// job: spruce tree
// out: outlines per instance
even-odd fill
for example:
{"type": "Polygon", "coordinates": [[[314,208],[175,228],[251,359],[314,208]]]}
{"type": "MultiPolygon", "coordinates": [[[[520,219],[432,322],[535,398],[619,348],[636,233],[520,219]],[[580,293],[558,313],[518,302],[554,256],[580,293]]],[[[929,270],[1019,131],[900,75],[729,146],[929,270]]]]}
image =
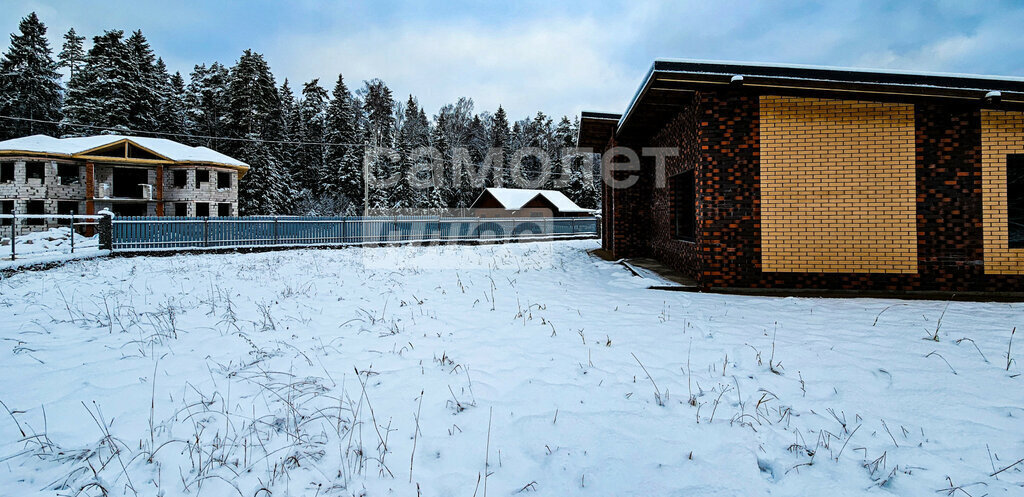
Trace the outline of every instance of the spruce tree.
{"type": "Polygon", "coordinates": [[[435,117],[435,125],[433,131],[435,145],[441,154],[444,160],[433,201],[440,204],[436,207],[466,207],[460,203],[460,192],[469,188],[469,175],[472,171],[467,151],[470,140],[470,128],[473,118],[473,100],[462,96],[455,103],[442,106],[435,117]]]}
{"type": "MultiPolygon", "coordinates": [[[[297,141],[301,135],[301,125],[298,115],[298,107],[294,93],[291,88],[288,79],[286,78],[278,90],[280,106],[280,123],[281,129],[280,140],[291,142],[297,141]]],[[[302,164],[298,163],[299,146],[293,143],[284,143],[278,145],[282,167],[282,174],[292,179],[291,183],[297,192],[302,189],[300,178],[303,169],[302,164]]]]}
{"type": "MultiPolygon", "coordinates": [[[[138,73],[131,53],[123,40],[124,31],[112,30],[93,38],[93,45],[87,54],[85,63],[81,69],[69,83],[64,110],[66,119],[70,124],[82,124],[107,128],[124,133],[133,121],[132,117],[139,95],[138,73]]],[[[97,134],[97,129],[70,126],[67,131],[76,134],[97,134]]]]}
{"type": "Polygon", "coordinates": [[[400,153],[402,181],[396,190],[396,194],[402,207],[413,208],[428,206],[426,195],[429,190],[429,183],[432,178],[431,171],[423,170],[417,170],[417,162],[426,162],[430,159],[426,157],[414,157],[418,149],[429,146],[430,134],[429,124],[423,111],[415,97],[410,94],[404,106],[402,123],[398,135],[396,147],[400,153]]]}
{"type": "Polygon", "coordinates": [[[360,106],[349,91],[344,81],[343,76],[339,74],[325,117],[325,139],[330,144],[327,149],[326,166],[329,174],[324,183],[325,190],[336,196],[344,197],[361,211],[363,204],[363,149],[359,126],[361,110],[360,106]]]}
{"type": "Polygon", "coordinates": [[[86,55],[83,43],[86,37],[82,36],[78,36],[74,28],[70,28],[68,32],[64,35],[64,41],[61,52],[58,55],[59,62],[58,67],[63,67],[69,69],[69,79],[74,77],[79,70],[83,63],[86,55]]]}
{"type": "Polygon", "coordinates": [[[140,30],[135,30],[125,43],[130,55],[130,60],[134,73],[132,81],[135,89],[135,97],[130,107],[129,127],[136,131],[143,131],[156,130],[158,126],[158,116],[162,102],[165,97],[167,81],[163,78],[168,77],[165,67],[158,67],[155,55],[147,40],[140,30]]]}
{"type": "MultiPolygon", "coordinates": [[[[162,99],[159,117],[159,130],[166,133],[179,134],[186,134],[191,130],[192,124],[189,119],[186,98],[186,88],[184,79],[178,71],[166,78],[166,93],[162,99]]],[[[172,139],[179,141],[185,141],[183,137],[177,136],[172,139]]],[[[158,67],[163,67],[163,61],[158,59],[158,67]]]]}
{"type": "Polygon", "coordinates": [[[292,196],[289,178],[283,168],[280,147],[274,142],[283,140],[282,112],[279,94],[269,67],[262,56],[247,49],[231,70],[229,88],[229,109],[226,125],[229,136],[240,140],[229,142],[225,148],[228,154],[250,165],[251,169],[239,182],[239,207],[241,215],[284,214],[290,211],[292,196]]]}
{"type": "MultiPolygon", "coordinates": [[[[61,98],[60,77],[46,35],[46,28],[33,11],[19,22],[19,33],[11,35],[11,46],[0,60],[0,115],[42,121],[58,121],[61,117],[61,98]]],[[[0,119],[0,139],[4,139],[41,133],[53,135],[57,134],[57,125],[45,122],[0,119]]]]}
{"type": "Polygon", "coordinates": [[[219,151],[225,142],[215,138],[227,135],[226,126],[230,109],[229,90],[230,75],[228,69],[222,64],[215,62],[209,68],[204,64],[195,66],[190,76],[185,98],[189,126],[187,130],[189,134],[213,138],[197,138],[190,140],[190,144],[206,146],[219,151]]]}
{"type": "Polygon", "coordinates": [[[495,169],[492,171],[492,185],[499,187],[514,187],[510,175],[509,158],[511,153],[510,146],[510,130],[507,115],[503,108],[500,105],[493,117],[489,130],[490,140],[490,147],[494,149],[500,149],[501,159],[500,164],[492,164],[495,169]]]}
{"type": "Polygon", "coordinates": [[[394,191],[401,182],[400,165],[392,155],[395,136],[394,102],[391,91],[384,82],[378,79],[366,81],[362,91],[364,96],[363,108],[365,115],[365,141],[369,148],[367,160],[370,174],[376,180],[369,187],[369,205],[377,209],[388,209],[401,205],[401,199],[395,196],[394,191]]]}
{"type": "Polygon", "coordinates": [[[303,85],[301,93],[302,97],[298,109],[298,120],[300,132],[297,138],[303,143],[298,149],[296,160],[301,167],[299,178],[301,188],[309,192],[316,197],[325,195],[324,182],[331,174],[326,170],[327,147],[321,144],[326,141],[325,130],[325,123],[329,96],[326,90],[319,85],[319,80],[315,79],[303,85]]]}

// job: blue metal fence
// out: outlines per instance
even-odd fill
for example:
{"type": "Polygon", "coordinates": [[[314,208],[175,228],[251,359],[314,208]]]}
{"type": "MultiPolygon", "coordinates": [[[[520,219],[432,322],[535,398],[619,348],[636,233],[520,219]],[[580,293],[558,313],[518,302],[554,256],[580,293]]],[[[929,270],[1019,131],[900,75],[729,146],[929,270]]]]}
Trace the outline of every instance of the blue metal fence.
{"type": "Polygon", "coordinates": [[[118,217],[113,220],[112,246],[113,250],[180,249],[276,246],[311,246],[379,243],[478,240],[501,240],[514,241],[535,238],[580,238],[597,236],[598,223],[595,217],[539,218],[514,218],[378,217],[339,217],[271,216],[191,218],[187,217],[147,217],[118,217]]]}

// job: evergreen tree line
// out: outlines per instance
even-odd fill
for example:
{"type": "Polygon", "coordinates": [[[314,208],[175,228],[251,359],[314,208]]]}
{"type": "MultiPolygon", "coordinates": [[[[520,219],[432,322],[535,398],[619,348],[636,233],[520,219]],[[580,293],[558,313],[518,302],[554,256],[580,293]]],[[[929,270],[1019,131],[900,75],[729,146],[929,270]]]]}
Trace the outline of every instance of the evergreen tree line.
{"type": "Polygon", "coordinates": [[[0,140],[36,134],[76,136],[110,133],[164,137],[195,146],[207,146],[251,165],[251,170],[239,183],[239,205],[241,214],[354,214],[362,211],[364,199],[364,157],[372,174],[367,201],[371,209],[468,207],[485,186],[529,187],[561,190],[582,207],[597,208],[599,200],[594,158],[572,152],[580,122],[563,116],[557,123],[543,113],[511,123],[504,109],[476,113],[472,99],[461,98],[429,116],[413,95],[399,100],[381,79],[368,80],[352,91],[340,74],[330,91],[316,78],[293,90],[287,78],[279,86],[264,56],[246,49],[231,68],[217,62],[196,65],[187,79],[178,72],[171,74],[140,31],[110,30],[92,38],[91,46],[72,28],[66,34],[55,60],[43,24],[33,12],[22,20],[0,62],[0,115],[24,119],[0,119],[0,140]]]}

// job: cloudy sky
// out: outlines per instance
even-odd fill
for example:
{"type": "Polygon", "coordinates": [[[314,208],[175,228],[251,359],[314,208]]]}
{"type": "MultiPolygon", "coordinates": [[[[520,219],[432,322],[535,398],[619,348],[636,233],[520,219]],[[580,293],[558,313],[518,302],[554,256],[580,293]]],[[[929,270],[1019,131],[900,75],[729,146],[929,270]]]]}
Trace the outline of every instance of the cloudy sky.
{"type": "Polygon", "coordinates": [[[341,72],[351,87],[371,77],[382,77],[400,98],[414,93],[430,112],[462,95],[474,98],[477,111],[493,110],[501,103],[517,120],[539,110],[556,115],[592,110],[621,112],[655,57],[793,63],[1024,76],[1024,2],[971,0],[834,2],[786,1],[592,1],[522,0],[494,6],[471,0],[421,1],[320,2],[309,0],[275,1],[67,1],[3,0],[0,30],[13,32],[20,18],[34,10],[48,27],[51,43],[58,52],[62,34],[70,27],[91,38],[106,29],[142,30],[171,69],[187,75],[195,63],[218,61],[231,66],[246,47],[265,55],[279,83],[287,76],[295,89],[303,81],[318,77],[328,90],[341,72]]]}

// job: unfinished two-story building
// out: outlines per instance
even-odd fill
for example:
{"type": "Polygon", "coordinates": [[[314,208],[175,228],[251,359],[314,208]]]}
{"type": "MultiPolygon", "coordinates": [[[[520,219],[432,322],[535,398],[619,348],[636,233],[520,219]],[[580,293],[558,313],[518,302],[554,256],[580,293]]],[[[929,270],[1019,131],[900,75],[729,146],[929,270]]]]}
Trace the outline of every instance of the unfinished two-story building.
{"type": "MultiPolygon", "coordinates": [[[[250,169],[247,164],[205,147],[193,147],[166,139],[109,135],[68,138],[35,135],[0,142],[0,212],[27,214],[94,214],[105,208],[121,216],[238,216],[238,180],[250,169]]],[[[25,219],[23,232],[64,224],[55,220],[25,219]]]]}
{"type": "Polygon", "coordinates": [[[657,60],[623,114],[583,112],[578,145],[611,152],[615,159],[606,161],[603,200],[603,247],[615,257],[653,257],[693,278],[702,289],[802,289],[906,291],[1024,291],[1024,79],[1017,78],[893,72],[797,66],[670,60],[657,60]]]}

